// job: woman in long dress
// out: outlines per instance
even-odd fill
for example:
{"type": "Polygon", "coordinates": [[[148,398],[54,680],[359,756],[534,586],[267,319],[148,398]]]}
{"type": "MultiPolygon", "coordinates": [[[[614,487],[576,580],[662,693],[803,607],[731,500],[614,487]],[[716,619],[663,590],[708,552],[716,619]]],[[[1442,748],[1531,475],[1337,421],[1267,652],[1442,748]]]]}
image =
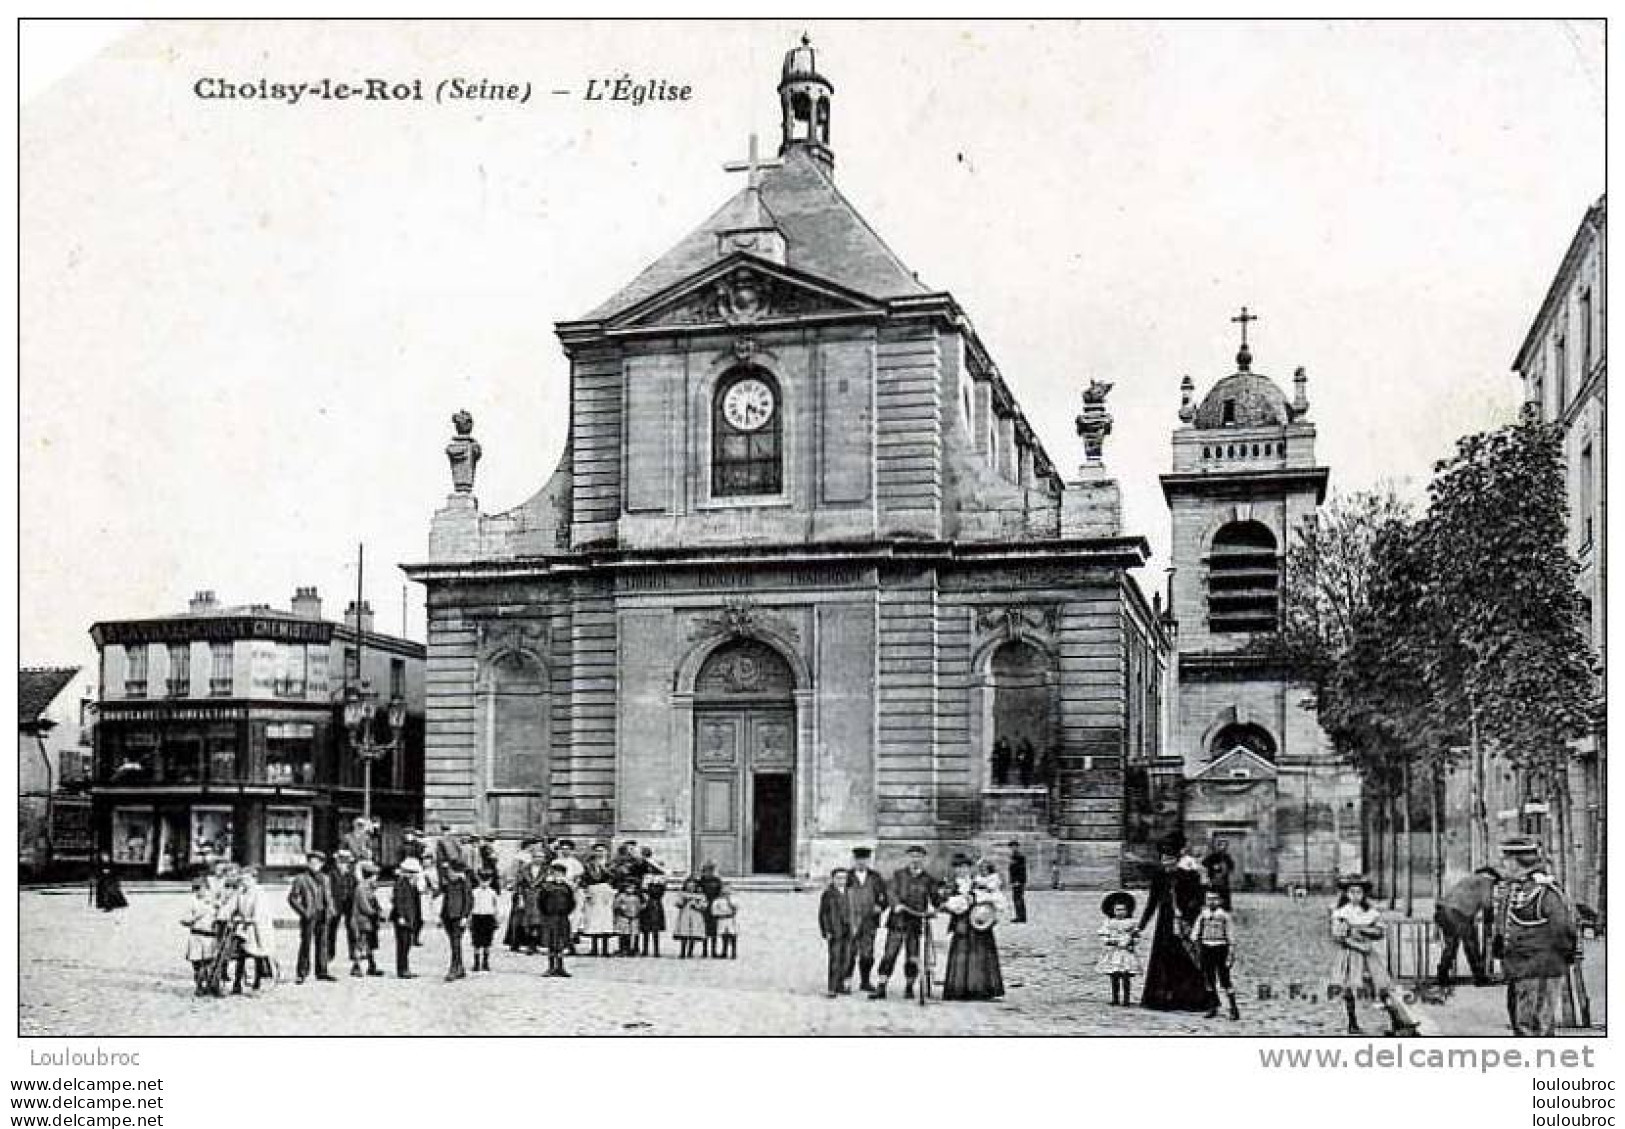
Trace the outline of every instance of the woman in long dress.
{"type": "Polygon", "coordinates": [[[990,914],[996,919],[999,911],[1000,892],[989,884],[978,884],[973,872],[974,864],[968,856],[959,853],[953,860],[954,872],[943,904],[949,915],[949,948],[942,995],[943,1000],[993,1000],[1004,996],[1004,987],[993,927],[978,928],[972,917],[984,918],[990,914]]]}
{"type": "Polygon", "coordinates": [[[1162,847],[1161,866],[1153,876],[1146,905],[1134,934],[1141,935],[1154,916],[1156,920],[1146,967],[1141,1006],[1153,1010],[1207,1012],[1208,996],[1203,975],[1186,941],[1192,921],[1199,912],[1202,898],[1201,874],[1193,859],[1190,866],[1182,864],[1190,857],[1183,852],[1183,840],[1169,838],[1162,847]]]}
{"type": "Polygon", "coordinates": [[[106,852],[100,852],[93,869],[91,892],[91,901],[96,908],[105,912],[126,908],[128,904],[111,858],[106,852]]]}
{"type": "Polygon", "coordinates": [[[609,866],[609,851],[606,843],[595,844],[592,857],[584,864],[580,881],[583,904],[582,934],[592,941],[591,956],[610,956],[610,939],[615,933],[613,902],[615,895],[613,874],[609,866]]]}
{"type": "Polygon", "coordinates": [[[1377,995],[1390,1018],[1392,1036],[1415,1036],[1418,1023],[1403,1001],[1393,990],[1393,984],[1384,964],[1382,942],[1385,932],[1379,910],[1368,903],[1369,888],[1364,876],[1350,875],[1338,879],[1341,892],[1338,903],[1331,916],[1331,936],[1337,948],[1332,971],[1332,982],[1340,986],[1350,1034],[1362,1034],[1356,1016],[1356,997],[1362,986],[1368,984],[1377,995]]]}

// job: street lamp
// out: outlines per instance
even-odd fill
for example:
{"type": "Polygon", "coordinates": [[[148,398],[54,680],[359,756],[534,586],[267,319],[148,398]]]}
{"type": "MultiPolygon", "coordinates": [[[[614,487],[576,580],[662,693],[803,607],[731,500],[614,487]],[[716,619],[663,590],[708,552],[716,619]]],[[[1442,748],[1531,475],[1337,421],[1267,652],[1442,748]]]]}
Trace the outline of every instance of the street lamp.
{"type": "Polygon", "coordinates": [[[387,713],[390,736],[387,741],[379,740],[376,731],[376,695],[364,688],[352,687],[345,692],[344,717],[352,750],[363,763],[364,779],[363,816],[370,824],[372,816],[372,771],[374,762],[401,746],[406,716],[406,702],[398,698],[390,700],[387,713]]]}

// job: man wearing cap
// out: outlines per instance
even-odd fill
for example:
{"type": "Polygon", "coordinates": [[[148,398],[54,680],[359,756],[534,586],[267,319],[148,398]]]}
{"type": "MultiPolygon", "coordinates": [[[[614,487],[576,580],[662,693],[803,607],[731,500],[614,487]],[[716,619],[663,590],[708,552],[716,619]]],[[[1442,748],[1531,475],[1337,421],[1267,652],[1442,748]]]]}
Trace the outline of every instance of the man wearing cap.
{"type": "Polygon", "coordinates": [[[344,928],[352,976],[361,976],[356,939],[351,923],[356,891],[359,881],[353,852],[346,848],[340,848],[334,855],[327,877],[332,896],[332,904],[326,924],[326,952],[329,960],[336,958],[338,934],[341,924],[344,928]]]}
{"type": "Polygon", "coordinates": [[[399,978],[412,978],[416,975],[410,971],[410,952],[423,919],[420,893],[417,881],[421,874],[422,864],[417,858],[408,856],[399,863],[393,888],[390,919],[394,929],[396,946],[396,973],[399,978]]]}
{"type": "Polygon", "coordinates": [[[874,945],[880,918],[889,903],[886,884],[878,873],[869,868],[873,850],[865,845],[852,850],[853,864],[848,877],[848,889],[853,918],[853,932],[851,944],[852,960],[862,977],[858,988],[868,993],[874,990],[871,975],[874,964],[874,945]]]}
{"type": "Polygon", "coordinates": [[[870,993],[870,999],[885,999],[888,979],[894,969],[900,949],[905,955],[905,997],[912,1000],[919,971],[918,961],[926,920],[940,902],[940,882],[923,868],[927,850],[918,844],[908,847],[906,865],[895,871],[887,889],[890,911],[887,921],[887,940],[879,968],[879,978],[870,993]]]}
{"type": "Polygon", "coordinates": [[[1544,862],[1539,844],[1531,838],[1521,837],[1503,843],[1501,851],[1514,870],[1501,918],[1496,940],[1508,984],[1508,1010],[1515,1036],[1552,1036],[1555,1031],[1555,1011],[1559,984],[1578,955],[1578,935],[1569,903],[1544,862]]]}
{"type": "Polygon", "coordinates": [[[327,858],[320,850],[307,853],[307,869],[293,879],[288,896],[288,903],[299,918],[300,938],[295,982],[303,983],[311,972],[313,964],[317,980],[334,980],[328,971],[327,935],[326,924],[333,911],[333,895],[324,868],[327,858]]]}

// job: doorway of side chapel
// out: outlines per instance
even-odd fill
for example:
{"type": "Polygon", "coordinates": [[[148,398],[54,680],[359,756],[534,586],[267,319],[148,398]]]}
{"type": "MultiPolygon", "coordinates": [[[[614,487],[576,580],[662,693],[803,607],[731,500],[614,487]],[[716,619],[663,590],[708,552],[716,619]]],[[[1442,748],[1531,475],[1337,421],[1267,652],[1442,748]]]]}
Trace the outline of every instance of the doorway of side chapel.
{"type": "Polygon", "coordinates": [[[695,683],[693,855],[694,866],[713,861],[723,875],[790,875],[794,867],[796,728],[793,672],[783,658],[768,644],[749,639],[723,644],[703,664],[695,683]]]}

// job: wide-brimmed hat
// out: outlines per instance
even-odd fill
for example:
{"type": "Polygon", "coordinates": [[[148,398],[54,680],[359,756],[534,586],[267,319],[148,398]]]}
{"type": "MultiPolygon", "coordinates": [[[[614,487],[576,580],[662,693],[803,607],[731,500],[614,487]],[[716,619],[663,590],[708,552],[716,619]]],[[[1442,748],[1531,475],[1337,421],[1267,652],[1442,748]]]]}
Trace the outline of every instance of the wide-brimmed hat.
{"type": "Polygon", "coordinates": [[[1109,892],[1101,901],[1101,911],[1103,915],[1108,917],[1113,916],[1117,905],[1127,905],[1127,915],[1132,916],[1135,910],[1137,903],[1135,896],[1130,892],[1123,890],[1109,892]]]}
{"type": "Polygon", "coordinates": [[[1339,890],[1346,890],[1356,885],[1369,890],[1371,883],[1367,876],[1362,873],[1349,872],[1338,876],[1336,881],[1339,890]]]}
{"type": "Polygon", "coordinates": [[[991,929],[998,919],[998,913],[996,907],[990,902],[980,902],[973,906],[969,915],[969,923],[973,929],[984,931],[991,929]]]}
{"type": "Polygon", "coordinates": [[[307,861],[313,861],[326,862],[326,857],[325,853],[319,850],[311,850],[306,852],[305,856],[307,861]]]}
{"type": "Polygon", "coordinates": [[[962,851],[954,853],[951,860],[951,865],[955,867],[964,866],[970,867],[974,865],[975,861],[970,855],[962,851]]]}
{"type": "Polygon", "coordinates": [[[422,864],[418,859],[409,856],[400,862],[398,868],[402,872],[410,874],[417,874],[422,872],[422,864]]]}
{"type": "Polygon", "coordinates": [[[912,856],[925,856],[929,853],[924,846],[919,844],[913,844],[906,849],[905,854],[912,856]]]}
{"type": "Polygon", "coordinates": [[[853,858],[858,859],[867,859],[872,857],[873,852],[872,848],[865,846],[857,846],[852,848],[851,853],[853,858]]]}

